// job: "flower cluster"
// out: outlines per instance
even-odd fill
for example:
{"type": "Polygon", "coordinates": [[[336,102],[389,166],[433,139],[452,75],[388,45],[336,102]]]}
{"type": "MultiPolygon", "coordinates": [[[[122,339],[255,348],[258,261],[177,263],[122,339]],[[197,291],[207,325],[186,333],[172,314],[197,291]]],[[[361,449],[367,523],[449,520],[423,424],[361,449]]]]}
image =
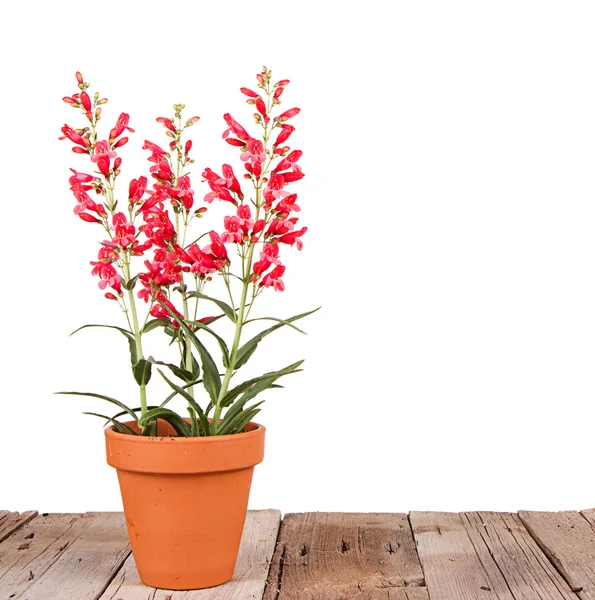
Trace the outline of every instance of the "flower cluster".
{"type": "MultiPolygon", "coordinates": [[[[76,200],[74,212],[82,220],[102,227],[102,238],[96,260],[91,261],[92,272],[106,298],[119,302],[128,322],[128,329],[118,328],[129,340],[133,374],[140,387],[142,433],[154,432],[155,418],[171,418],[183,435],[215,435],[227,431],[237,433],[258,410],[255,405],[231,411],[228,422],[221,412],[239,395],[228,387],[236,370],[246,362],[256,346],[240,347],[242,328],[252,321],[249,317],[256,297],[267,288],[283,292],[286,267],[281,261],[281,248],[295,246],[301,251],[306,227],[298,227],[297,193],[288,188],[304,177],[300,163],[302,152],[286,144],[296,128],[288,122],[301,111],[296,107],[274,115],[290,80],[272,81],[271,71],[265,68],[257,75],[256,89],[240,88],[254,112],[258,133],[253,135],[228,113],[223,116],[226,126],[222,139],[239,151],[237,171],[228,163],[219,169],[203,168],[202,178],[210,190],[203,196],[206,206],[218,199],[233,207],[218,228],[205,231],[195,241],[187,242],[190,226],[207,211],[207,206],[198,207],[189,169],[195,161],[191,156],[192,140],[186,138],[188,129],[199,121],[199,117],[183,118],[184,104],[173,104],[173,116],[157,118],[168,140],[166,144],[145,140],[142,149],[148,152],[148,173],[129,180],[125,199],[117,197],[116,186],[123,166],[119,150],[129,142],[128,133],[133,133],[128,113],[121,113],[105,138],[98,133],[105,98],[88,92],[90,86],[77,71],[78,92],[62,99],[83,114],[84,122],[80,129],[64,124],[61,138],[71,142],[73,153],[89,157],[89,173],[71,169],[70,188],[76,200]],[[146,391],[154,359],[143,357],[142,336],[155,327],[163,327],[180,349],[180,367],[159,361],[186,383],[185,397],[194,398],[192,386],[201,380],[211,399],[204,414],[196,403],[189,404],[192,428],[168,409],[160,408],[159,416],[148,409],[146,391]],[[215,336],[222,351],[225,374],[221,376],[214,362],[196,335],[201,330],[215,336]],[[235,330],[231,349],[208,325],[224,315],[232,320],[235,330]],[[204,288],[215,276],[221,277],[229,294],[229,303],[204,295],[204,288]],[[200,299],[214,302],[224,313],[218,317],[198,317],[200,299]],[[193,345],[199,351],[203,375],[192,352],[193,345]],[[148,305],[144,322],[139,317],[138,306],[148,305]],[[211,423],[206,418],[211,408],[214,412],[211,423]],[[243,169],[243,178],[235,175],[243,169]]],[[[253,382],[255,394],[271,386],[278,377],[295,372],[300,362],[253,382]]],[[[288,322],[274,318],[279,324],[262,332],[262,337],[288,322]]],[[[292,321],[311,313],[290,317],[292,321]]]]}

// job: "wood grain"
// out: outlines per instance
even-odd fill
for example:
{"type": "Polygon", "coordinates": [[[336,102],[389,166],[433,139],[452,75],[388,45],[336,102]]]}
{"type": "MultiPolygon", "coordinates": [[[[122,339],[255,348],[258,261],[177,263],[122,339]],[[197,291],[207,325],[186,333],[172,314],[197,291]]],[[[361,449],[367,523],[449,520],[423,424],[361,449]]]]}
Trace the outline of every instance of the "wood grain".
{"type": "Polygon", "coordinates": [[[7,538],[15,531],[37,516],[37,511],[29,511],[19,514],[18,512],[0,511],[0,542],[4,541],[7,538]]]}
{"type": "Polygon", "coordinates": [[[583,514],[574,511],[560,512],[556,513],[520,511],[519,516],[525,526],[549,559],[555,566],[570,586],[582,600],[595,600],[595,527],[593,523],[594,511],[583,511],[583,514]]]}
{"type": "Polygon", "coordinates": [[[264,596],[264,600],[343,600],[351,598],[365,600],[428,600],[423,575],[406,515],[373,513],[356,514],[336,513],[287,514],[283,521],[264,596]]]}
{"type": "Polygon", "coordinates": [[[158,590],[146,586],[140,581],[132,555],[126,561],[123,567],[102,596],[102,600],[261,600],[278,533],[281,517],[279,510],[248,511],[233,579],[225,585],[198,591],[176,591],[158,590]]]}
{"type": "Polygon", "coordinates": [[[425,575],[427,588],[432,600],[515,600],[502,574],[484,544],[474,544],[468,533],[463,517],[456,513],[430,512],[411,512],[410,519],[419,556],[425,575]]]}
{"type": "Polygon", "coordinates": [[[90,513],[83,515],[51,515],[38,517],[0,545],[0,598],[10,598],[14,600],[97,600],[129,554],[129,545],[123,515],[119,513],[90,513]]]}
{"type": "Polygon", "coordinates": [[[512,594],[516,600],[577,600],[575,595],[532,538],[516,514],[488,512],[462,514],[465,527],[478,555],[483,556],[486,548],[504,577],[512,594]]]}

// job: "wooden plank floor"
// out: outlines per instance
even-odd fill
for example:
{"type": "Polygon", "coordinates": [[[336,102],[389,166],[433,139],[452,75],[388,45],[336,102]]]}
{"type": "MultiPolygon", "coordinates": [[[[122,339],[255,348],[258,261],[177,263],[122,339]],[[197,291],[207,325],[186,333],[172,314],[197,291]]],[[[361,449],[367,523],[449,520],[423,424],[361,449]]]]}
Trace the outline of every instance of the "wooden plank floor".
{"type": "Polygon", "coordinates": [[[0,600],[352,600],[591,600],[595,600],[595,510],[553,513],[522,511],[517,514],[489,512],[448,513],[435,512],[389,513],[313,513],[280,515],[279,510],[249,511],[234,577],[230,583],[204,591],[178,592],[149,588],[140,582],[128,542],[122,513],[46,514],[0,511],[0,600]]]}

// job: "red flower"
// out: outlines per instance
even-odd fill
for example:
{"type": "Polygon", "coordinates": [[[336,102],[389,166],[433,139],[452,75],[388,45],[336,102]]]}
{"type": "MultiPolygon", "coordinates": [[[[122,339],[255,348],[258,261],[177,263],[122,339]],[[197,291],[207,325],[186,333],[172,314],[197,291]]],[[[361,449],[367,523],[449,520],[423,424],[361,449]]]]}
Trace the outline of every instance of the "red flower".
{"type": "Polygon", "coordinates": [[[227,138],[230,132],[234,133],[237,137],[244,141],[248,141],[249,137],[248,133],[238,122],[233,119],[229,113],[224,114],[224,119],[229,127],[223,134],[223,139],[227,138]]]}
{"type": "Polygon", "coordinates": [[[177,183],[177,187],[170,187],[168,190],[170,197],[181,202],[186,210],[187,212],[192,208],[194,200],[194,192],[191,188],[191,184],[189,176],[186,175],[179,178],[177,183]]]}
{"type": "Polygon", "coordinates": [[[264,276],[260,284],[261,287],[273,287],[277,291],[283,291],[285,288],[284,282],[280,280],[284,273],[286,268],[282,265],[279,265],[268,274],[264,276]]]}
{"type": "Polygon", "coordinates": [[[114,128],[110,132],[109,138],[111,142],[118,137],[126,130],[130,132],[134,132],[134,129],[130,128],[128,125],[130,117],[127,113],[121,113],[118,119],[114,128]]]}
{"type": "Polygon", "coordinates": [[[251,98],[258,98],[259,96],[257,93],[247,88],[243,87],[241,87],[240,90],[243,94],[251,98]]]}
{"type": "Polygon", "coordinates": [[[146,190],[147,183],[147,179],[144,175],[136,179],[131,180],[129,187],[129,201],[133,206],[140,201],[146,190]]]}
{"type": "Polygon", "coordinates": [[[105,177],[109,177],[110,165],[110,159],[111,159],[116,157],[116,153],[110,149],[108,141],[97,141],[95,145],[94,153],[91,157],[91,161],[97,164],[98,169],[105,177]]]}
{"type": "Polygon", "coordinates": [[[88,92],[82,91],[80,95],[80,101],[82,105],[86,112],[90,112],[92,108],[90,99],[87,93],[88,92]]]}
{"type": "Polygon", "coordinates": [[[286,111],[277,117],[275,117],[275,120],[279,122],[283,122],[295,116],[302,110],[296,107],[286,111]]]}
{"type": "Polygon", "coordinates": [[[262,165],[266,158],[262,141],[251,138],[248,141],[248,149],[240,155],[241,160],[245,163],[245,167],[247,171],[253,173],[258,179],[262,172],[262,165]]]}
{"type": "MultiPolygon", "coordinates": [[[[295,127],[289,124],[285,124],[281,126],[281,131],[274,142],[273,147],[275,148],[287,140],[291,134],[295,131],[295,127]]],[[[281,89],[283,88],[278,88],[281,89]]]]}
{"type": "Polygon", "coordinates": [[[74,130],[66,124],[60,129],[64,135],[59,138],[61,140],[68,139],[82,148],[73,147],[73,151],[80,153],[89,153],[91,143],[88,135],[82,135],[82,130],[74,130]]]}
{"type": "Polygon", "coordinates": [[[160,117],[155,120],[160,123],[161,123],[169,130],[174,133],[176,133],[176,129],[172,121],[169,119],[162,117],[160,117]]]}
{"type": "Polygon", "coordinates": [[[303,227],[303,228],[297,231],[293,231],[285,234],[276,239],[277,242],[287,244],[293,246],[295,243],[299,251],[303,248],[303,243],[301,239],[298,239],[307,231],[307,227],[303,227]]]}
{"type": "Polygon", "coordinates": [[[267,113],[266,106],[262,98],[258,97],[255,103],[255,105],[258,111],[262,116],[266,117],[267,113]]]}

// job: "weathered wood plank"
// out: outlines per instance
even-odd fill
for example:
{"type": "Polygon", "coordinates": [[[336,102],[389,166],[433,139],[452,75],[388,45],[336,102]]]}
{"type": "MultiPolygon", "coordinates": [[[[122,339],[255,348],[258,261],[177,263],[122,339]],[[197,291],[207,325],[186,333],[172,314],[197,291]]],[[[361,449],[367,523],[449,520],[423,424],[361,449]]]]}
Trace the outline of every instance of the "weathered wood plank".
{"type": "Polygon", "coordinates": [[[0,511],[0,542],[4,541],[7,538],[15,531],[37,516],[37,511],[29,511],[19,514],[18,512],[0,511]]]}
{"type": "Polygon", "coordinates": [[[486,547],[505,579],[511,592],[516,600],[577,600],[575,595],[532,538],[516,514],[489,512],[472,512],[463,514],[463,520],[469,536],[478,554],[486,547]]]}
{"type": "Polygon", "coordinates": [[[368,600],[428,600],[423,575],[406,515],[370,513],[351,514],[337,513],[286,514],[282,524],[277,546],[269,574],[264,600],[343,600],[349,598],[368,600]]]}
{"type": "Polygon", "coordinates": [[[84,515],[52,515],[38,517],[13,536],[0,545],[0,565],[4,566],[0,573],[0,598],[10,598],[14,600],[73,600],[97,600],[129,554],[129,547],[123,513],[89,513],[84,515]]]}
{"type": "Polygon", "coordinates": [[[562,575],[569,585],[578,595],[581,600],[595,600],[595,529],[592,518],[593,511],[583,511],[583,514],[573,511],[552,513],[544,512],[520,511],[519,516],[526,528],[550,560],[562,575]]]}
{"type": "Polygon", "coordinates": [[[456,513],[424,512],[413,512],[409,515],[420,560],[424,571],[427,588],[432,600],[515,600],[501,572],[484,544],[475,545],[469,535],[462,516],[456,513]]]}
{"type": "Polygon", "coordinates": [[[233,579],[225,585],[198,591],[176,591],[158,590],[146,586],[140,581],[132,554],[126,561],[123,567],[102,596],[100,600],[261,600],[272,555],[274,550],[281,518],[279,510],[265,510],[261,511],[249,511],[247,517],[233,579]]]}
{"type": "Polygon", "coordinates": [[[40,578],[56,561],[62,552],[60,548],[69,546],[81,533],[81,514],[53,514],[40,516],[28,523],[0,545],[0,598],[3,600],[11,594],[16,594],[28,588],[35,577],[40,578]]]}

